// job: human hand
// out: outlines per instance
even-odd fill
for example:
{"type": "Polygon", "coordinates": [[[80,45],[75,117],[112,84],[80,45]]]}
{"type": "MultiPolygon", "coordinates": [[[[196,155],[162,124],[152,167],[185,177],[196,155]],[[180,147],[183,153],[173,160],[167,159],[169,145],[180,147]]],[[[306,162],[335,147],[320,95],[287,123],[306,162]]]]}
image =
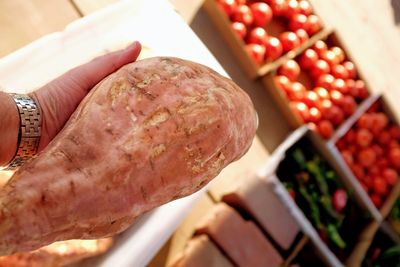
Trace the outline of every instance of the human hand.
{"type": "Polygon", "coordinates": [[[96,58],[88,63],[75,68],[71,70],[30,94],[38,103],[41,109],[42,123],[42,132],[38,152],[44,149],[50,141],[54,138],[64,125],[81,101],[94,86],[104,78],[126,64],[136,60],[141,50],[141,46],[138,42],[134,42],[133,44],[124,49],[96,58]]]}

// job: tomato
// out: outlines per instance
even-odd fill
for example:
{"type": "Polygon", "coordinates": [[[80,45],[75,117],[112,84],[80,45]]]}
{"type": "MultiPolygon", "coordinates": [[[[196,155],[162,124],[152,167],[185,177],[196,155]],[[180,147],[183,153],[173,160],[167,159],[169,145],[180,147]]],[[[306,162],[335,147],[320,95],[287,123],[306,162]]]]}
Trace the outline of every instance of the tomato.
{"type": "Polygon", "coordinates": [[[336,90],[342,93],[342,94],[346,94],[348,93],[348,89],[344,80],[340,78],[338,78],[334,80],[331,87],[332,87],[332,90],[336,90]]]}
{"type": "Polygon", "coordinates": [[[388,186],[385,179],[380,176],[375,176],[373,180],[373,188],[374,192],[378,194],[379,195],[384,196],[388,194],[388,186]]]}
{"type": "Polygon", "coordinates": [[[300,10],[298,1],[296,0],[288,0],[287,5],[287,9],[285,13],[285,18],[286,16],[289,20],[291,18],[298,13],[299,13],[300,10]]]}
{"type": "Polygon", "coordinates": [[[348,150],[343,150],[342,149],[341,154],[344,160],[347,164],[348,166],[352,166],[354,163],[354,159],[352,153],[348,150]]]}
{"type": "Polygon", "coordinates": [[[293,32],[284,32],[279,35],[279,38],[282,44],[283,51],[286,52],[287,52],[296,48],[299,46],[300,46],[300,40],[297,35],[293,32]]]}
{"type": "Polygon", "coordinates": [[[247,4],[247,0],[236,0],[236,3],[239,5],[243,5],[247,4]]]}
{"type": "Polygon", "coordinates": [[[358,128],[372,129],[372,124],[373,122],[371,117],[370,114],[362,114],[356,124],[358,128]]]}
{"type": "Polygon", "coordinates": [[[312,49],[308,49],[304,52],[302,53],[299,59],[299,63],[302,68],[307,69],[311,68],[311,66],[315,65],[316,61],[318,60],[318,56],[316,52],[312,49]]]}
{"type": "Polygon", "coordinates": [[[283,75],[287,77],[292,81],[296,81],[300,73],[300,68],[296,61],[294,60],[289,60],[284,63],[278,68],[278,73],[279,75],[283,75]]]}
{"type": "Polygon", "coordinates": [[[232,28],[239,37],[239,38],[244,39],[247,33],[247,29],[245,25],[241,22],[234,22],[231,24],[232,28]]]}
{"type": "Polygon", "coordinates": [[[322,116],[322,115],[319,109],[315,107],[311,107],[309,110],[309,121],[312,122],[317,123],[321,120],[322,116]]]}
{"type": "Polygon", "coordinates": [[[306,94],[306,96],[303,101],[307,106],[311,108],[312,107],[317,107],[321,100],[320,99],[318,95],[318,94],[313,91],[307,91],[306,94]]]}
{"type": "Polygon", "coordinates": [[[330,117],[328,118],[335,126],[339,126],[344,120],[344,114],[342,110],[338,107],[334,105],[333,105],[328,116],[330,117]]]}
{"type": "Polygon", "coordinates": [[[288,4],[286,0],[273,0],[270,2],[270,6],[273,12],[273,16],[278,16],[276,17],[283,16],[287,13],[288,8],[288,4]]]}
{"type": "Polygon", "coordinates": [[[328,50],[328,48],[325,42],[321,40],[318,40],[312,47],[312,49],[316,51],[319,57],[328,50]]]}
{"type": "Polygon", "coordinates": [[[357,106],[356,102],[353,97],[349,95],[345,95],[343,98],[342,104],[341,107],[343,111],[346,116],[351,116],[355,111],[357,106]]]}
{"type": "Polygon", "coordinates": [[[400,146],[397,140],[391,140],[388,145],[388,148],[392,149],[393,148],[400,148],[400,146]]]}
{"type": "Polygon", "coordinates": [[[365,129],[359,129],[356,133],[356,143],[361,147],[368,147],[370,146],[373,139],[373,135],[372,134],[369,130],[365,129]]]}
{"type": "Polygon", "coordinates": [[[396,126],[397,125],[393,125],[389,128],[389,132],[392,138],[397,140],[400,139],[400,127],[396,126]]]}
{"type": "Polygon", "coordinates": [[[305,26],[304,25],[306,32],[311,36],[320,31],[322,27],[320,19],[319,20],[318,16],[312,14],[307,17],[307,20],[305,26]]]}
{"type": "Polygon", "coordinates": [[[379,208],[382,206],[382,200],[380,196],[376,194],[373,194],[370,196],[371,200],[376,207],[379,208]]]}
{"type": "Polygon", "coordinates": [[[348,93],[355,98],[359,97],[358,96],[358,91],[356,89],[355,85],[355,81],[352,79],[346,79],[345,82],[346,86],[348,90],[348,93]]]}
{"type": "Polygon", "coordinates": [[[382,173],[383,178],[384,178],[388,185],[392,186],[396,184],[398,180],[398,174],[394,169],[390,168],[385,168],[382,173]]]}
{"type": "Polygon", "coordinates": [[[378,113],[373,114],[372,118],[373,128],[375,127],[377,129],[377,133],[378,132],[382,130],[388,126],[389,122],[389,120],[386,114],[382,112],[378,112],[378,113]]]}
{"type": "Polygon", "coordinates": [[[290,102],[290,108],[292,109],[293,113],[298,115],[304,122],[309,121],[309,111],[308,106],[301,102],[290,102]]]}
{"type": "Polygon", "coordinates": [[[330,99],[330,95],[329,93],[325,88],[321,87],[315,87],[313,91],[318,95],[320,99],[330,99]]]}
{"type": "Polygon", "coordinates": [[[355,79],[357,75],[356,68],[355,70],[355,65],[350,61],[344,61],[342,65],[344,66],[348,73],[348,78],[355,79]]]}
{"type": "Polygon", "coordinates": [[[390,133],[386,131],[383,131],[379,133],[377,139],[379,144],[386,146],[387,145],[390,143],[391,139],[390,133]]]}
{"type": "Polygon", "coordinates": [[[392,166],[397,169],[400,169],[400,148],[391,148],[389,151],[389,158],[388,158],[391,165],[392,166]]]}
{"type": "Polygon", "coordinates": [[[279,76],[275,76],[274,79],[275,84],[277,87],[285,92],[286,92],[291,89],[291,84],[290,80],[286,76],[278,75],[279,76]]]}
{"type": "MultiPolygon", "coordinates": [[[[387,168],[389,167],[389,163],[387,159],[383,158],[380,158],[377,162],[377,167],[382,170],[383,169],[387,168]]],[[[381,155],[382,157],[382,154],[380,155],[379,156],[377,152],[376,155],[377,153],[377,157],[378,159],[381,155]]],[[[375,148],[374,151],[376,151],[375,148]]],[[[383,153],[383,150],[382,151],[383,153]]]]}
{"type": "Polygon", "coordinates": [[[275,37],[270,37],[267,39],[267,43],[265,44],[266,50],[266,59],[269,60],[274,60],[278,58],[282,55],[283,49],[282,45],[279,39],[275,37]]]}
{"type": "Polygon", "coordinates": [[[294,14],[290,19],[289,25],[289,29],[292,31],[295,31],[299,29],[305,29],[305,27],[307,20],[307,16],[303,14],[294,14]]]}
{"type": "Polygon", "coordinates": [[[310,4],[307,0],[300,0],[299,2],[298,0],[299,9],[299,13],[303,14],[307,16],[311,15],[312,13],[312,8],[310,4]]]}
{"type": "Polygon", "coordinates": [[[247,44],[246,47],[246,49],[248,53],[253,59],[257,64],[261,64],[264,61],[265,53],[266,50],[264,46],[257,44],[247,44]]]}
{"type": "Polygon", "coordinates": [[[364,191],[368,193],[369,192],[369,188],[368,187],[365,183],[361,182],[360,183],[360,184],[364,191]]]}
{"type": "Polygon", "coordinates": [[[346,68],[342,65],[339,64],[334,66],[331,69],[331,73],[334,77],[343,79],[347,79],[349,75],[349,74],[346,68]]]}
{"type": "Polygon", "coordinates": [[[341,213],[344,209],[346,207],[348,198],[346,191],[342,189],[338,189],[333,193],[332,198],[332,202],[333,206],[337,212],[341,213]]]}
{"type": "Polygon", "coordinates": [[[328,99],[324,99],[320,102],[319,107],[323,117],[329,120],[330,118],[331,110],[333,105],[331,101],[328,99]]]}
{"type": "Polygon", "coordinates": [[[300,41],[301,45],[302,44],[306,43],[309,39],[309,37],[307,33],[304,29],[299,29],[295,31],[295,33],[298,37],[300,41]]]}
{"type": "MultiPolygon", "coordinates": [[[[371,147],[374,151],[377,157],[382,157],[384,152],[381,146],[377,145],[378,144],[373,144],[371,147]]],[[[387,165],[387,161],[386,159],[382,159],[379,161],[384,161],[382,160],[386,161],[386,167],[387,165]]]]}
{"type": "Polygon", "coordinates": [[[269,23],[272,19],[273,15],[272,10],[268,4],[261,2],[256,2],[250,5],[250,7],[251,11],[253,15],[253,24],[254,26],[263,27],[269,23]]]}
{"type": "Polygon", "coordinates": [[[316,82],[316,86],[318,86],[328,89],[326,90],[330,90],[332,89],[332,85],[335,79],[331,74],[324,74],[319,76],[316,82]]]}
{"type": "Polygon", "coordinates": [[[332,51],[330,50],[326,50],[328,51],[321,52],[320,57],[321,58],[325,60],[329,65],[331,68],[338,64],[339,63],[339,59],[337,55],[332,51]]]}
{"type": "Polygon", "coordinates": [[[344,136],[343,138],[347,141],[345,142],[352,143],[356,140],[356,132],[352,129],[350,129],[344,136]]]}
{"type": "Polygon", "coordinates": [[[338,107],[342,106],[343,102],[343,94],[339,91],[335,90],[331,90],[333,91],[330,91],[330,95],[332,103],[335,105],[340,106],[338,107]]]}
{"type": "Polygon", "coordinates": [[[264,28],[259,27],[255,27],[250,31],[248,36],[247,39],[247,43],[252,44],[256,44],[265,45],[267,41],[268,35],[264,28]]]}
{"type": "Polygon", "coordinates": [[[336,55],[338,59],[338,63],[340,63],[344,61],[345,59],[345,55],[344,50],[339,47],[335,46],[330,48],[330,51],[334,52],[335,56],[336,55]]]}
{"type": "Polygon", "coordinates": [[[355,89],[357,92],[357,98],[361,100],[363,100],[367,98],[369,94],[365,84],[364,81],[360,80],[357,80],[355,84],[355,89]]]}
{"type": "Polygon", "coordinates": [[[253,23],[253,17],[252,13],[250,9],[247,5],[239,5],[235,10],[232,15],[232,20],[235,22],[242,22],[244,25],[249,26],[253,23]]]}
{"type": "Polygon", "coordinates": [[[369,167],[376,162],[376,155],[373,149],[371,148],[364,148],[358,153],[357,158],[357,160],[360,165],[364,167],[369,167]]]}
{"type": "Polygon", "coordinates": [[[302,84],[298,82],[294,82],[290,84],[292,85],[288,91],[288,96],[290,100],[295,101],[301,101],[305,98],[307,91],[303,84],[302,84]]]}
{"type": "MultiPolygon", "coordinates": [[[[346,140],[341,139],[337,141],[336,146],[339,150],[340,151],[346,150],[347,145],[345,141],[346,140]]],[[[350,150],[349,152],[351,153],[350,150]]]]}
{"type": "Polygon", "coordinates": [[[357,164],[354,164],[351,166],[350,167],[354,175],[357,179],[362,180],[365,178],[365,171],[363,167],[361,165],[357,164]]]}
{"type": "Polygon", "coordinates": [[[317,125],[317,129],[319,134],[325,139],[329,139],[332,135],[334,131],[334,128],[331,122],[327,120],[321,120],[317,125]]]}
{"type": "Polygon", "coordinates": [[[235,0],[218,0],[218,4],[222,9],[226,15],[230,17],[235,11],[237,7],[235,0]]]}
{"type": "Polygon", "coordinates": [[[316,79],[320,76],[324,74],[328,74],[330,72],[330,68],[328,64],[325,60],[320,59],[316,61],[315,66],[314,64],[311,68],[311,75],[316,79]]]}
{"type": "Polygon", "coordinates": [[[354,155],[356,155],[358,151],[359,148],[354,144],[349,144],[348,146],[348,150],[354,155]]]}

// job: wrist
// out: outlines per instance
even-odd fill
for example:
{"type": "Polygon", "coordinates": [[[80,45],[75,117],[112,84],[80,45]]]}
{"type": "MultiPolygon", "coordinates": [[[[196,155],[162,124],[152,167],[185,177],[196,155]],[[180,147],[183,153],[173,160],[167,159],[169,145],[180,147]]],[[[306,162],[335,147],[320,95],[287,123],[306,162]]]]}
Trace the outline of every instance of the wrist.
{"type": "Polygon", "coordinates": [[[3,166],[9,163],[13,158],[17,150],[18,137],[20,122],[18,109],[11,95],[0,91],[0,140],[2,140],[0,143],[0,166],[3,166]]]}

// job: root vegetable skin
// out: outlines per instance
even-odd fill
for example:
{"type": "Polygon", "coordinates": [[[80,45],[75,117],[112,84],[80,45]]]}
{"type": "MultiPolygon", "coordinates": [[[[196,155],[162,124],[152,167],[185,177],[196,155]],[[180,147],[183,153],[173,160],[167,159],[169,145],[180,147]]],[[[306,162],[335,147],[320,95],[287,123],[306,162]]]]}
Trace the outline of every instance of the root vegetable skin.
{"type": "Polygon", "coordinates": [[[231,162],[240,158],[250,147],[256,128],[256,114],[248,95],[230,80],[221,76],[207,67],[177,58],[157,57],[129,64],[100,82],[83,101],[60,133],[37,158],[26,164],[16,172],[10,181],[0,193],[0,255],[22,251],[32,250],[59,240],[76,239],[95,239],[114,235],[126,229],[138,216],[151,209],[170,201],[195,192],[206,184],[231,162]]]}

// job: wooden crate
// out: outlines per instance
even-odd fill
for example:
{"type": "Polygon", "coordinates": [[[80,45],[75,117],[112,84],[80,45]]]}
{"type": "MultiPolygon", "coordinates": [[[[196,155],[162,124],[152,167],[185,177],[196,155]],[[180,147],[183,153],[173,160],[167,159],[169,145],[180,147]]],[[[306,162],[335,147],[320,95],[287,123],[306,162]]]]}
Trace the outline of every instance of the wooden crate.
{"type": "MultiPolygon", "coordinates": [[[[295,49],[283,54],[281,57],[274,61],[268,62],[262,65],[258,65],[248,54],[245,48],[245,42],[237,36],[237,34],[232,29],[230,20],[217,4],[217,0],[205,0],[203,6],[203,7],[218,30],[221,34],[239,62],[247,75],[252,79],[264,76],[266,74],[270,71],[275,69],[284,62],[289,59],[293,58],[309,47],[319,39],[326,34],[324,30],[321,31],[311,36],[309,40],[295,49]]],[[[266,27],[266,31],[272,36],[276,36],[285,31],[285,27],[283,23],[277,19],[273,19],[266,27]]],[[[324,28],[322,24],[322,29],[324,28]]]]}
{"type": "MultiPolygon", "coordinates": [[[[277,87],[275,83],[274,78],[277,74],[277,68],[261,78],[265,88],[277,104],[282,113],[285,117],[289,125],[294,129],[295,129],[305,124],[304,123],[301,117],[293,112],[290,107],[290,102],[283,91],[277,87]]],[[[372,91],[368,88],[371,88],[368,83],[364,76],[351,56],[351,54],[337,32],[333,30],[327,30],[320,36],[320,40],[323,40],[327,43],[328,47],[337,46],[343,49],[346,56],[346,60],[349,60],[354,63],[357,71],[357,79],[363,80],[370,94],[372,91]]],[[[302,70],[299,77],[298,81],[302,83],[308,90],[314,89],[314,85],[310,76],[306,72],[302,70]]],[[[354,114],[348,118],[341,124],[344,124],[348,121],[354,121],[354,114]]],[[[361,108],[364,104],[363,102],[359,104],[357,109],[361,108]]],[[[293,59],[298,61],[299,55],[293,59]]],[[[287,61],[283,61],[283,63],[287,61]]]]}

